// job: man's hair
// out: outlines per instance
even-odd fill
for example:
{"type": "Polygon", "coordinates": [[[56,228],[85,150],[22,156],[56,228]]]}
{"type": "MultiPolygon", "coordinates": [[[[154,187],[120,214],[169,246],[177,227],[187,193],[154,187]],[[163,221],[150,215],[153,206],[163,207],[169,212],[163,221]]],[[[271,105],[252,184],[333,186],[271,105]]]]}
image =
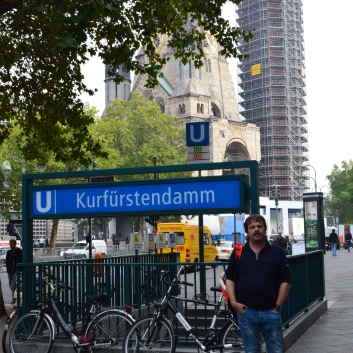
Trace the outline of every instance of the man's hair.
{"type": "Polygon", "coordinates": [[[335,232],[335,229],[332,229],[332,232],[335,232]]]}
{"type": "Polygon", "coordinates": [[[9,243],[14,243],[15,246],[16,244],[16,240],[14,239],[10,239],[9,243]]]}
{"type": "Polygon", "coordinates": [[[248,233],[248,227],[250,223],[255,222],[259,222],[263,224],[265,229],[265,231],[267,231],[267,227],[265,218],[262,215],[256,214],[252,215],[251,215],[245,220],[244,224],[245,232],[248,233]]]}

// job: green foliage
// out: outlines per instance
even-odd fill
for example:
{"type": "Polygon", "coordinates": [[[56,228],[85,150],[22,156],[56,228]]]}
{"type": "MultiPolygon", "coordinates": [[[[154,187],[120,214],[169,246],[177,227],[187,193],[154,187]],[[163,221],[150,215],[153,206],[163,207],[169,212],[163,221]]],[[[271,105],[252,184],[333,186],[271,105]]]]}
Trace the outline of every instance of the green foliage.
{"type": "MultiPolygon", "coordinates": [[[[89,130],[92,137],[101,144],[103,153],[109,156],[108,160],[92,154],[88,157],[98,161],[98,169],[126,168],[133,167],[153,166],[154,156],[158,165],[186,164],[185,126],[177,126],[178,117],[161,113],[159,106],[154,102],[147,99],[138,93],[134,93],[130,101],[114,100],[108,110],[108,116],[104,118],[98,118],[96,109],[88,106],[84,107],[85,113],[96,123],[89,125],[89,130]]],[[[22,131],[15,121],[14,129],[4,143],[4,147],[0,152],[0,158],[1,164],[7,157],[12,167],[12,174],[6,177],[11,189],[0,193],[0,212],[7,219],[11,218],[10,210],[19,216],[22,208],[21,165],[21,159],[25,164],[27,173],[37,173],[37,165],[44,165],[38,161],[25,161],[18,146],[17,141],[22,131]]],[[[56,160],[53,154],[47,154],[46,172],[53,172],[81,170],[86,168],[78,161],[71,161],[65,164],[56,160]]],[[[37,184],[86,183],[86,179],[75,178],[67,180],[63,179],[36,181],[37,184]]],[[[141,176],[128,175],[120,177],[120,180],[147,179],[154,179],[154,174],[141,176]]],[[[159,173],[158,178],[187,177],[192,175],[188,172],[164,175],[159,173]]]]}
{"type": "MultiPolygon", "coordinates": [[[[178,117],[173,116],[162,113],[159,106],[153,101],[148,100],[138,93],[134,92],[130,101],[122,101],[117,99],[113,101],[111,106],[107,110],[107,117],[97,120],[95,128],[95,134],[94,138],[98,141],[102,141],[103,151],[109,155],[108,159],[98,158],[99,169],[106,169],[124,167],[124,168],[133,167],[153,166],[155,156],[157,165],[165,165],[186,164],[185,130],[185,126],[177,126],[178,121],[178,117]]],[[[130,176],[121,177],[122,180],[142,179],[141,178],[151,179],[155,175],[135,176],[130,176]]],[[[158,175],[158,178],[190,176],[190,173],[175,173],[172,175],[158,175]]]]}
{"type": "Polygon", "coordinates": [[[353,224],[353,161],[351,160],[348,162],[344,161],[341,163],[341,167],[334,165],[333,169],[331,174],[327,176],[330,184],[331,194],[325,199],[324,203],[325,215],[335,215],[335,211],[338,210],[339,212],[339,224],[353,224]]]}
{"type": "MultiPolygon", "coordinates": [[[[22,155],[28,160],[39,159],[42,164],[49,159],[48,150],[53,154],[49,157],[67,164],[75,161],[87,167],[90,163],[90,156],[106,157],[99,142],[91,139],[89,126],[93,121],[92,116],[87,113],[79,97],[83,93],[93,94],[94,90],[83,84],[82,65],[86,63],[91,56],[99,55],[104,64],[109,64],[113,67],[123,64],[129,70],[138,74],[147,73],[149,86],[157,84],[157,76],[167,59],[159,56],[155,49],[154,40],[158,34],[166,34],[171,38],[168,45],[174,52],[176,57],[187,63],[189,59],[194,60],[196,68],[201,65],[204,56],[202,42],[205,37],[205,31],[209,31],[223,48],[220,53],[226,57],[238,57],[237,44],[242,39],[247,41],[252,37],[252,33],[246,33],[240,28],[230,26],[229,22],[221,17],[221,9],[226,0],[152,0],[72,0],[55,1],[30,0],[26,1],[9,0],[0,2],[0,115],[2,120],[9,123],[0,125],[0,145],[8,138],[15,124],[21,129],[18,139],[30,141],[21,148],[22,155]],[[147,63],[142,63],[134,58],[134,54],[142,45],[148,58],[147,63]],[[13,117],[18,117],[14,123],[13,117]]],[[[123,79],[118,73],[114,72],[117,83],[123,79]]],[[[234,3],[240,3],[240,0],[230,0],[234,3]]]]}

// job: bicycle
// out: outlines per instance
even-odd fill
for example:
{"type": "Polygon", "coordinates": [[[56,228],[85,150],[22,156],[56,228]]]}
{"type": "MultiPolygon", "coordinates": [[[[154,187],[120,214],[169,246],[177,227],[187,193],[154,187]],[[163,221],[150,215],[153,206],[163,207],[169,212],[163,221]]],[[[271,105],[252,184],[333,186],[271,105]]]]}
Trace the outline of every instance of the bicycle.
{"type": "Polygon", "coordinates": [[[71,340],[74,349],[77,353],[81,351],[90,352],[97,349],[105,350],[110,349],[116,352],[121,350],[123,339],[128,328],[133,324],[134,320],[131,315],[120,309],[110,308],[97,311],[96,305],[101,303],[107,299],[107,294],[104,293],[99,295],[87,296],[93,303],[83,328],[79,329],[76,336],[65,322],[59,311],[54,299],[57,288],[61,291],[74,289],[61,282],[54,284],[47,282],[46,278],[43,278],[43,282],[50,288],[48,295],[48,300],[46,305],[39,303],[36,309],[20,317],[13,326],[9,334],[9,352],[14,353],[35,351],[37,353],[48,353],[51,351],[55,337],[55,324],[53,319],[54,317],[65,334],[71,340]]]}
{"type": "Polygon", "coordinates": [[[172,295],[173,289],[183,285],[192,286],[194,284],[178,280],[179,275],[184,268],[181,267],[176,276],[169,284],[165,280],[165,276],[171,272],[165,271],[161,271],[161,275],[160,280],[164,285],[168,285],[168,289],[163,299],[159,302],[155,302],[155,310],[153,314],[150,314],[138,320],[131,326],[126,335],[123,344],[123,353],[134,353],[142,351],[175,353],[177,337],[173,325],[166,315],[169,310],[178,321],[185,329],[189,337],[196,342],[199,352],[208,352],[218,350],[221,352],[225,352],[230,349],[235,353],[237,348],[241,349],[242,345],[240,330],[236,322],[236,316],[229,310],[220,310],[221,306],[225,301],[223,294],[220,287],[212,287],[211,290],[221,292],[220,298],[217,303],[210,303],[207,299],[201,298],[190,299],[172,295]],[[171,299],[176,299],[197,304],[202,304],[208,306],[214,306],[215,310],[210,327],[207,331],[204,339],[200,339],[190,325],[177,308],[171,301],[171,299]],[[220,314],[225,314],[226,321],[222,328],[215,332],[216,321],[220,314]]]}

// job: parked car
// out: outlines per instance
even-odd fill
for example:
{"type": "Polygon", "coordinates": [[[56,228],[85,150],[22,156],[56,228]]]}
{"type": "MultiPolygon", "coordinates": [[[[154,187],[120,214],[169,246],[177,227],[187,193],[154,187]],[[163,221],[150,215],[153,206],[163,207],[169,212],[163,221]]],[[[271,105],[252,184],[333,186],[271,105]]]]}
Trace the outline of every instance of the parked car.
{"type": "Polygon", "coordinates": [[[6,259],[6,254],[9,249],[10,251],[10,247],[1,247],[0,250],[0,263],[5,263],[6,259]]]}
{"type": "Polygon", "coordinates": [[[218,261],[229,261],[229,259],[234,247],[233,243],[234,242],[226,241],[217,246],[218,256],[218,261]]]}
{"type": "MultiPolygon", "coordinates": [[[[85,241],[80,241],[72,246],[71,248],[65,251],[61,251],[59,255],[65,259],[81,259],[88,258],[89,256],[89,244],[84,240],[85,241]]],[[[100,252],[104,254],[107,254],[107,248],[106,244],[104,240],[92,240],[92,256],[93,256],[97,253],[95,252],[100,252]]]]}

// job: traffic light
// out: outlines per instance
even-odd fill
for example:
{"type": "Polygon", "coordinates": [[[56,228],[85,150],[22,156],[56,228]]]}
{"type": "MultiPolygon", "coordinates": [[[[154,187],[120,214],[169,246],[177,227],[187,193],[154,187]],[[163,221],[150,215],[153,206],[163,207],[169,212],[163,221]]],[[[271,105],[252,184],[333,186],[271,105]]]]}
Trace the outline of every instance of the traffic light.
{"type": "Polygon", "coordinates": [[[9,223],[8,222],[6,229],[10,236],[11,234],[11,236],[14,235],[13,232],[14,229],[13,224],[9,223]]]}
{"type": "Polygon", "coordinates": [[[147,216],[149,217],[145,219],[145,222],[149,223],[151,225],[155,228],[157,228],[159,216],[147,216]]]}
{"type": "Polygon", "coordinates": [[[273,198],[277,207],[278,203],[280,195],[280,189],[279,185],[272,185],[272,194],[273,198]]]}

